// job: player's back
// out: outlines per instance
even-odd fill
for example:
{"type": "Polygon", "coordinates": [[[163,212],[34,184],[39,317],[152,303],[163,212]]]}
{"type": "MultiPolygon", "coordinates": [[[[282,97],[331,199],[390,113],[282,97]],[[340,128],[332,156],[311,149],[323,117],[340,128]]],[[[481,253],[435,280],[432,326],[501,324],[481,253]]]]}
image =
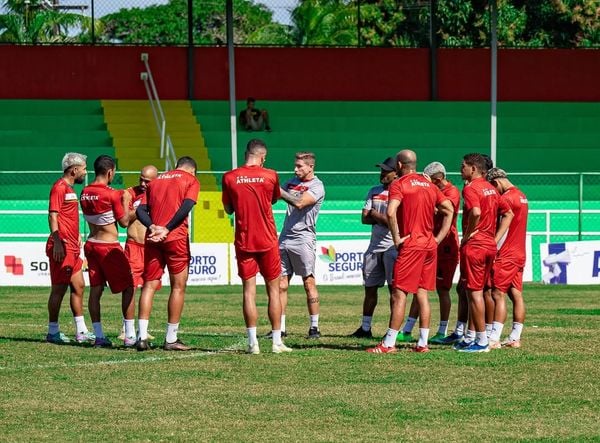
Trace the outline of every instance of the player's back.
{"type": "Polygon", "coordinates": [[[477,232],[473,237],[471,241],[475,243],[481,242],[485,243],[496,242],[494,241],[496,230],[498,213],[500,202],[500,197],[495,188],[482,177],[478,177],[463,187],[463,233],[467,226],[468,220],[467,214],[475,207],[479,207],[480,211],[480,217],[475,229],[477,232]]]}
{"type": "Polygon", "coordinates": [[[97,183],[93,183],[83,188],[80,199],[82,210],[85,219],[90,223],[101,226],[112,224],[117,220],[124,216],[124,212],[121,201],[121,192],[112,188],[105,184],[97,183]]]}
{"type": "Polygon", "coordinates": [[[505,238],[498,255],[503,258],[509,258],[524,264],[526,253],[525,249],[526,245],[526,237],[528,214],[528,200],[524,193],[516,187],[511,187],[501,197],[511,209],[514,215],[505,238]]]}
{"type": "Polygon", "coordinates": [[[404,237],[410,234],[410,238],[406,240],[403,247],[410,248],[437,248],[433,234],[435,208],[437,204],[445,199],[437,187],[419,174],[413,173],[402,176],[390,185],[390,200],[395,199],[402,200],[399,210],[398,223],[400,230],[400,236],[404,237]]]}
{"type": "Polygon", "coordinates": [[[272,205],[280,197],[279,180],[277,173],[273,170],[257,166],[243,166],[228,172],[223,177],[223,203],[232,207],[235,213],[235,238],[236,246],[244,251],[253,252],[265,251],[277,245],[277,238],[272,209],[272,205]]]}

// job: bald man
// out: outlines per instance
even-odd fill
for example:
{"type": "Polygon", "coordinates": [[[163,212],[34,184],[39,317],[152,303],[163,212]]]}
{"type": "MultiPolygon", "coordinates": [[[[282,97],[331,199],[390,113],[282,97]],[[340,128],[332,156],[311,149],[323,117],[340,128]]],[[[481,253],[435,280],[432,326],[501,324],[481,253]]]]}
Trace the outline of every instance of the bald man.
{"type": "Polygon", "coordinates": [[[396,170],[399,178],[390,185],[387,212],[388,225],[398,254],[394,267],[393,288],[391,300],[391,314],[388,330],[381,343],[366,351],[373,353],[396,353],[396,340],[404,317],[407,294],[414,293],[418,301],[420,309],[420,339],[412,351],[419,352],[429,352],[428,341],[430,314],[428,291],[436,289],[436,275],[437,247],[446,236],[451,226],[453,211],[452,205],[437,187],[424,177],[416,172],[417,162],[416,153],[410,150],[401,150],[396,157],[396,170]],[[439,232],[433,236],[435,208],[443,219],[439,232]]]}
{"type": "MultiPolygon", "coordinates": [[[[144,243],[147,228],[137,219],[136,212],[137,208],[140,204],[145,194],[148,184],[158,176],[158,169],[153,165],[148,165],[143,167],[140,173],[139,181],[138,185],[126,189],[126,192],[131,193],[131,201],[129,209],[130,218],[127,230],[127,238],[125,248],[125,254],[130,264],[131,269],[134,282],[134,291],[143,286],[143,280],[142,276],[144,268],[144,243]]],[[[125,339],[125,324],[124,322],[120,339],[125,339]]],[[[150,340],[155,338],[151,336],[150,340]]]]}

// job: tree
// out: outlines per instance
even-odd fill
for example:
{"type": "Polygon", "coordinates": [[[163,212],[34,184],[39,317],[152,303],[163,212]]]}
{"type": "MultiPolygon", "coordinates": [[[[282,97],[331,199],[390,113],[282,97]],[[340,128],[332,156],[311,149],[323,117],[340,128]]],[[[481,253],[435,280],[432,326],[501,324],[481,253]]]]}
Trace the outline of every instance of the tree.
{"type": "Polygon", "coordinates": [[[299,4],[292,12],[292,43],[298,45],[341,45],[354,46],[358,44],[357,12],[356,4],[352,1],[336,0],[301,0],[299,4]]]}
{"type": "Polygon", "coordinates": [[[89,32],[91,20],[83,15],[62,12],[57,0],[52,4],[39,0],[6,0],[3,6],[9,12],[0,16],[0,42],[21,43],[45,43],[78,42],[82,36],[89,32]]]}
{"type": "MultiPolygon", "coordinates": [[[[187,0],[171,0],[168,4],[151,6],[144,8],[121,9],[119,12],[102,17],[105,30],[99,37],[100,41],[134,44],[187,44],[188,34],[187,0]]],[[[248,0],[234,0],[234,42],[238,44],[289,44],[288,27],[272,22],[272,12],[263,5],[256,5],[248,0]]],[[[203,45],[226,44],[226,22],[225,1],[193,0],[194,22],[193,35],[194,43],[203,45]]]]}

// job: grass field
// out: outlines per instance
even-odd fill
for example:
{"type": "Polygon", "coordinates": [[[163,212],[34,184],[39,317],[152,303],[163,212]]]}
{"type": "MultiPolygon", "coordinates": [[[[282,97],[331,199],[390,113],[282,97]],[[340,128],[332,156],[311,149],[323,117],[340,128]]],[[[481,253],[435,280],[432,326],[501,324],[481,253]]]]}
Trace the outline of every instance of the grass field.
{"type": "MultiPolygon", "coordinates": [[[[600,441],[600,350],[596,340],[600,331],[600,295],[597,287],[554,287],[530,285],[525,288],[528,317],[521,348],[471,355],[433,346],[430,354],[415,354],[405,350],[393,355],[370,355],[363,350],[377,341],[346,338],[360,324],[361,287],[321,287],[321,340],[305,340],[308,324],[303,294],[292,288],[287,322],[290,335],[286,341],[295,351],[287,355],[270,354],[270,342],[261,339],[261,356],[244,355],[245,341],[239,287],[190,287],[179,337],[196,349],[187,353],[169,353],[158,349],[144,353],[121,348],[97,349],[79,346],[56,346],[45,343],[47,288],[0,288],[0,441],[8,441],[340,441],[524,441],[553,440],[600,441]]],[[[105,329],[115,341],[120,328],[118,297],[106,295],[103,303],[105,329]]],[[[150,327],[159,344],[164,340],[166,293],[163,289],[155,301],[150,327]]],[[[387,297],[383,297],[375,315],[374,332],[379,336],[385,332],[388,316],[387,297]]],[[[61,314],[62,330],[72,337],[73,327],[66,299],[61,314]]],[[[259,334],[267,333],[266,296],[261,296],[259,334]]],[[[434,308],[432,332],[437,328],[437,312],[434,308]]]]}

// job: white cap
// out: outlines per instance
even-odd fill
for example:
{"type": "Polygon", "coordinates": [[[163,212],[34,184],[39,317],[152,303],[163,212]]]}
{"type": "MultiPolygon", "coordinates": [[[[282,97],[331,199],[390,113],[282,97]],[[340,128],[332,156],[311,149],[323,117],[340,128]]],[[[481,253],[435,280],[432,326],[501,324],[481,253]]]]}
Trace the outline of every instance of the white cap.
{"type": "Polygon", "coordinates": [[[68,152],[70,153],[66,153],[62,160],[62,171],[66,171],[69,167],[74,166],[81,166],[86,165],[87,156],[82,154],[73,152],[68,152]]]}
{"type": "Polygon", "coordinates": [[[446,177],[446,170],[443,164],[439,162],[432,162],[425,167],[423,171],[423,174],[429,176],[427,177],[431,177],[434,175],[439,173],[443,174],[444,178],[446,177]]]}

